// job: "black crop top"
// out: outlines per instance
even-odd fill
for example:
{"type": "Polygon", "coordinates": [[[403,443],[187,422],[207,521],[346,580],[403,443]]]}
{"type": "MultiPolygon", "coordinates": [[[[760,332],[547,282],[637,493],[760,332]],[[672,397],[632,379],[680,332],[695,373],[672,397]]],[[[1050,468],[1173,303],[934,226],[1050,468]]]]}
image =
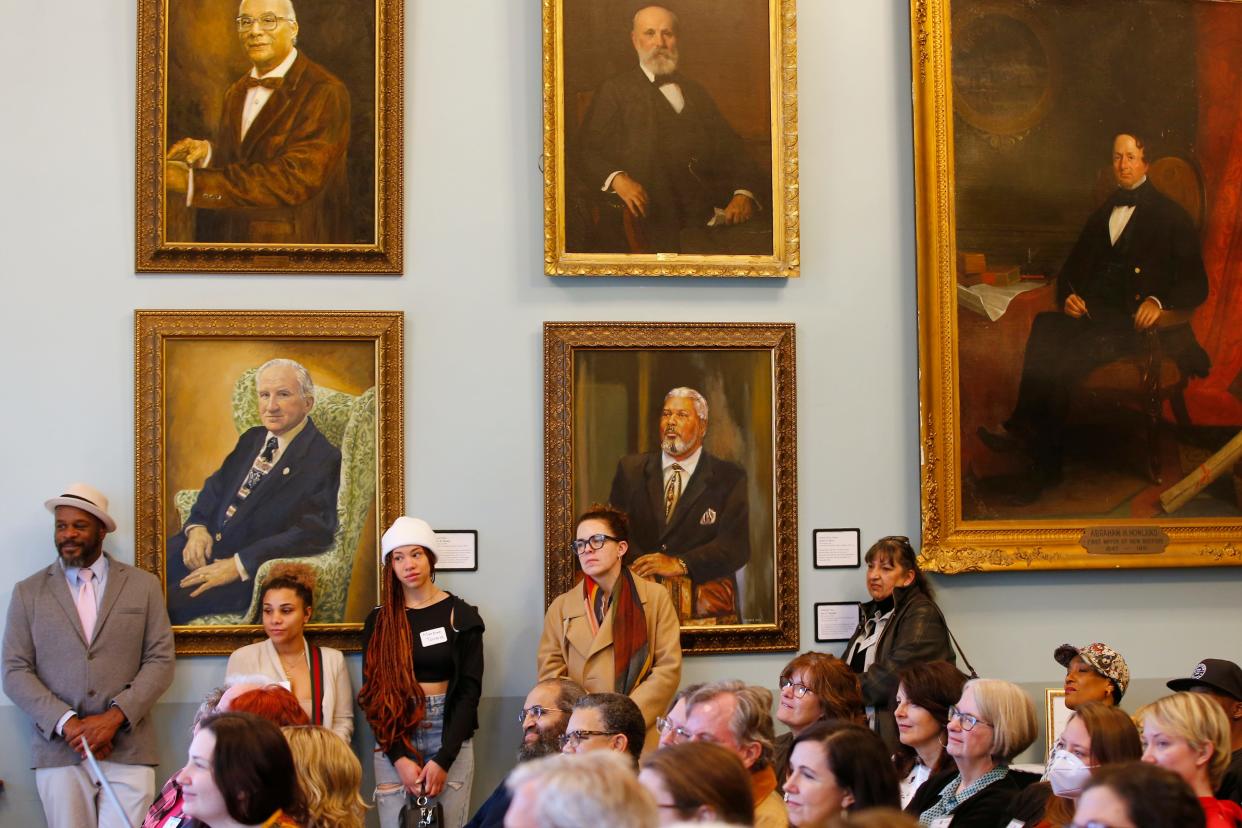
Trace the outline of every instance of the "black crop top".
{"type": "Polygon", "coordinates": [[[453,601],[447,597],[443,600],[421,609],[406,608],[406,618],[411,630],[414,648],[413,659],[416,679],[421,683],[449,681],[453,678],[453,666],[452,649],[454,634],[451,623],[453,601]]]}

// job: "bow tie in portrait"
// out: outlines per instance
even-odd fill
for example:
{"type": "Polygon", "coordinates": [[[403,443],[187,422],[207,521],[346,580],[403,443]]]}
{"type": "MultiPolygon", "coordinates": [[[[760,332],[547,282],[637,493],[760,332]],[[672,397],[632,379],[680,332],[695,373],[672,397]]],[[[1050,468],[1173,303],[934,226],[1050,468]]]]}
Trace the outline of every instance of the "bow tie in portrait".
{"type": "Polygon", "coordinates": [[[679,83],[679,76],[675,73],[669,73],[671,74],[657,75],[654,78],[653,83],[657,88],[669,84],[675,84],[679,83]]]}
{"type": "Polygon", "coordinates": [[[1113,206],[1134,206],[1138,204],[1137,190],[1130,190],[1122,188],[1118,188],[1114,194],[1112,200],[1113,206]]]}
{"type": "Polygon", "coordinates": [[[247,89],[257,87],[261,87],[274,90],[280,88],[284,81],[284,77],[274,77],[256,78],[252,76],[246,76],[246,85],[247,89]]]}

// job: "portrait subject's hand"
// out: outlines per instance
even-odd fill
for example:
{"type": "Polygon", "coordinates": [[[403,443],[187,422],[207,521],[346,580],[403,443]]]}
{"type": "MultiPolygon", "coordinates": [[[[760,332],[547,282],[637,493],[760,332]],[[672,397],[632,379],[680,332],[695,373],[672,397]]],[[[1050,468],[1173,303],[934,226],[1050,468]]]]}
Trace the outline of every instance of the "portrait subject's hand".
{"type": "Polygon", "coordinates": [[[740,193],[735,194],[724,210],[724,218],[725,224],[730,225],[743,223],[751,219],[754,215],[756,206],[754,201],[749,197],[740,193]]]}
{"type": "MultiPolygon", "coordinates": [[[[112,751],[112,745],[116,732],[124,722],[124,715],[114,706],[102,713],[70,721],[80,721],[80,727],[71,745],[80,755],[85,756],[83,743],[88,744],[97,759],[105,759],[112,751]]],[[[67,722],[64,731],[68,734],[69,726],[67,722]]]]}
{"type": "Polygon", "coordinates": [[[180,586],[184,588],[197,587],[190,595],[191,599],[208,590],[231,583],[241,578],[234,561],[234,555],[220,560],[214,561],[193,571],[180,581],[180,586]]]}
{"type": "Polygon", "coordinates": [[[204,526],[194,526],[188,531],[186,544],[183,549],[183,561],[188,570],[195,570],[205,565],[211,557],[213,543],[213,539],[209,531],[204,526]]]}
{"type": "Polygon", "coordinates": [[[679,558],[660,553],[651,553],[637,558],[631,565],[631,571],[636,575],[643,577],[660,576],[667,577],[679,576],[683,574],[679,558]]]}
{"type": "Polygon", "coordinates": [[[189,167],[181,161],[165,161],[165,185],[166,191],[179,194],[187,192],[189,185],[189,167]]]}
{"type": "Polygon", "coordinates": [[[417,795],[419,791],[419,787],[422,776],[422,768],[413,760],[407,757],[401,757],[394,763],[394,767],[400,777],[402,784],[409,793],[417,795]]]}
{"type": "Polygon", "coordinates": [[[184,138],[173,145],[169,150],[166,156],[167,161],[180,161],[191,167],[203,167],[210,153],[210,145],[209,141],[190,138],[184,138]]]}
{"type": "Polygon", "coordinates": [[[429,797],[438,796],[443,789],[447,774],[435,760],[429,760],[423,767],[420,776],[420,781],[423,787],[421,792],[429,797]]]}
{"type": "Polygon", "coordinates": [[[1159,320],[1163,312],[1158,303],[1149,297],[1140,305],[1135,315],[1135,329],[1140,331],[1149,329],[1155,325],[1159,320]]]}
{"type": "Polygon", "coordinates": [[[645,213],[648,202],[648,196],[644,187],[625,173],[620,171],[613,179],[612,188],[631,212],[640,217],[645,217],[645,213]]]}
{"type": "Polygon", "coordinates": [[[1078,294],[1072,293],[1066,299],[1064,305],[1064,312],[1072,318],[1079,318],[1088,314],[1088,309],[1084,300],[1078,294]]]}

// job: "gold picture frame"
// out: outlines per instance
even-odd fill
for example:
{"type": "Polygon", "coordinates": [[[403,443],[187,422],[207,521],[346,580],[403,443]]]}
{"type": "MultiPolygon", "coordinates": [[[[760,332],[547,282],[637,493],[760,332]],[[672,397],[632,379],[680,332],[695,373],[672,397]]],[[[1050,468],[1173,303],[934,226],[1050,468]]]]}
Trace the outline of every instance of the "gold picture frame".
{"type": "Polygon", "coordinates": [[[277,34],[291,27],[298,57],[250,125],[243,111],[246,76],[255,71],[239,39],[236,0],[139,0],[137,12],[136,221],[135,270],[141,272],[401,274],[403,266],[403,68],[404,6],[399,0],[375,0],[360,7],[323,0],[298,2],[296,22],[278,18],[277,34]],[[188,166],[203,169],[196,185],[175,147],[184,139],[211,143],[211,154],[194,159],[188,166]]]}
{"type": "Polygon", "coordinates": [[[362,624],[379,591],[379,535],[403,510],[403,313],[386,311],[208,311],[138,310],[135,314],[135,560],[164,583],[179,654],[225,654],[264,635],[256,612],[260,586],[278,566],[300,565],[315,571],[315,613],[306,631],[314,642],[348,651],[360,650],[362,624]],[[293,359],[310,374],[314,402],[269,472],[277,483],[261,480],[249,490],[248,470],[270,430],[260,418],[256,390],[260,367],[272,358],[293,359]],[[179,570],[193,571],[188,562],[168,559],[194,524],[218,533],[231,520],[232,540],[216,533],[214,553],[231,543],[238,561],[252,560],[247,586],[226,584],[240,594],[226,607],[221,589],[209,606],[179,587],[179,570]]]}
{"type": "Polygon", "coordinates": [[[700,585],[687,576],[662,579],[682,621],[682,648],[687,654],[795,650],[799,644],[797,529],[795,328],[788,323],[705,323],[549,322],[544,325],[545,576],[545,607],[575,584],[578,568],[569,551],[577,516],[593,502],[607,502],[630,513],[630,549],[642,554],[643,537],[658,537],[668,554],[710,554],[737,596],[732,611],[711,616],[697,600],[700,585]],[[667,524],[663,507],[655,518],[640,499],[649,460],[658,464],[660,441],[656,425],[666,393],[673,388],[701,391],[708,425],[698,465],[667,524]],[[728,536],[710,526],[738,529],[728,536]]]}
{"type": "Polygon", "coordinates": [[[1152,185],[1208,231],[1209,215],[1198,170],[1210,179],[1210,163],[1193,114],[1211,104],[1210,78],[1195,74],[1197,50],[1232,48],[1205,36],[1221,18],[1242,27],[1242,7],[1214,2],[1150,4],[1147,15],[1123,34],[1103,22],[1122,12],[1123,0],[1090,4],[1001,0],[910,0],[918,282],[922,533],[921,566],[945,574],[999,570],[1103,569],[1242,565],[1242,473],[1234,473],[1238,494],[1229,488],[1228,460],[1216,499],[1179,512],[1165,501],[1183,475],[1197,474],[1237,428],[1212,430],[1179,417],[1196,385],[1165,372],[1174,360],[1146,342],[1112,389],[1095,373],[1071,388],[1070,408],[1056,442],[1058,465],[1049,473],[1040,429],[1004,432],[999,426],[1012,420],[1032,318],[1058,309],[1057,274],[1117,186],[1109,162],[1116,135],[1141,129],[1165,150],[1151,157],[1152,185]],[[1155,68],[1108,57],[1140,52],[1149,38],[1180,56],[1155,68]],[[999,305],[979,296],[991,285],[1019,291],[999,305]],[[1114,64],[1125,68],[1127,82],[1089,67],[1114,64]],[[1093,37],[1091,48],[1075,48],[1087,32],[1093,37]]]}
{"type": "MultiPolygon", "coordinates": [[[[543,0],[543,139],[545,272],[551,276],[798,276],[800,269],[796,0],[684,0],[676,5],[678,65],[687,67],[675,94],[713,122],[708,133],[729,137],[691,156],[690,171],[702,189],[693,202],[704,212],[704,223],[660,217],[672,199],[660,198],[672,178],[652,171],[645,187],[652,193],[645,218],[625,208],[616,192],[588,182],[601,164],[648,167],[627,149],[592,149],[594,141],[577,141],[579,135],[627,135],[623,125],[605,119],[633,120],[634,134],[644,134],[659,111],[638,96],[646,95],[630,34],[637,4],[613,0],[543,0]],[[752,179],[758,183],[753,194],[754,219],[728,228],[719,214],[706,226],[713,207],[718,211],[752,179]],[[629,100],[613,113],[608,102],[629,100]]],[[[604,171],[605,187],[614,176],[604,171]]]]}
{"type": "Polygon", "coordinates": [[[1065,705],[1065,692],[1063,688],[1045,688],[1045,753],[1050,755],[1060,738],[1071,712],[1065,705]]]}

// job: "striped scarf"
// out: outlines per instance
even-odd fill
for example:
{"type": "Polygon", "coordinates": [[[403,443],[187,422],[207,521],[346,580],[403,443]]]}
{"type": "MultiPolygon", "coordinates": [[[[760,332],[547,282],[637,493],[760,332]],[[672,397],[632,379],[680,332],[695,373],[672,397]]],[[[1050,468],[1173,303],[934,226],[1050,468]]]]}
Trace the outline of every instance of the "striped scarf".
{"type": "Polygon", "coordinates": [[[629,567],[622,565],[611,599],[593,577],[583,574],[583,592],[587,613],[593,632],[597,634],[607,612],[612,612],[615,686],[616,692],[628,695],[651,672],[652,660],[647,633],[645,614],[629,567]]]}

